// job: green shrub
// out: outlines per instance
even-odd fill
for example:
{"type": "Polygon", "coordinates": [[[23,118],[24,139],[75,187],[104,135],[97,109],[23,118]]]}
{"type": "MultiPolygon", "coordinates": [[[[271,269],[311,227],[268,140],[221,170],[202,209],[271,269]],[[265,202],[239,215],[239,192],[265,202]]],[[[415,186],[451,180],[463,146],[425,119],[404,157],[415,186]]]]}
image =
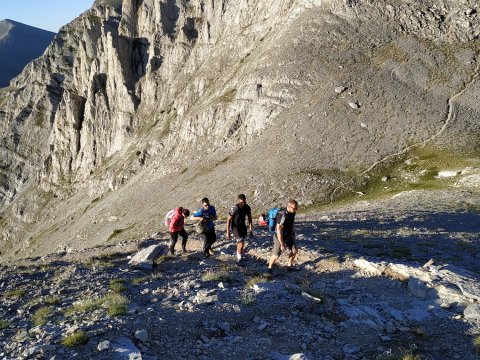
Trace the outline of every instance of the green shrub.
{"type": "Polygon", "coordinates": [[[6,298],[20,298],[24,296],[25,294],[25,290],[23,289],[17,289],[5,293],[4,296],[6,298]]]}
{"type": "Polygon", "coordinates": [[[51,305],[55,305],[59,303],[60,301],[57,297],[53,296],[51,296],[46,298],[45,298],[44,302],[46,303],[44,304],[51,305]]]}
{"type": "Polygon", "coordinates": [[[260,276],[254,276],[248,279],[246,283],[247,288],[248,287],[252,287],[256,284],[258,283],[267,282],[270,280],[269,277],[262,275],[258,275],[260,276]]]}
{"type": "Polygon", "coordinates": [[[109,289],[117,293],[120,293],[126,290],[125,281],[124,279],[114,279],[110,281],[109,285],[109,289]]]}
{"type": "Polygon", "coordinates": [[[480,352],[480,336],[476,336],[473,341],[473,345],[475,349],[479,354],[480,352]]]}
{"type": "Polygon", "coordinates": [[[209,270],[203,274],[202,279],[204,281],[228,282],[231,282],[232,280],[230,273],[226,270],[219,270],[215,271],[213,270],[209,270]]]}
{"type": "Polygon", "coordinates": [[[9,322],[4,320],[0,320],[0,330],[7,328],[10,324],[9,322]]]}
{"type": "Polygon", "coordinates": [[[69,308],[64,312],[65,316],[71,316],[76,313],[80,313],[89,312],[97,309],[101,307],[102,301],[99,299],[84,299],[86,300],[81,300],[76,302],[69,308]]]}
{"type": "Polygon", "coordinates": [[[52,309],[48,307],[40,307],[34,314],[32,318],[32,322],[37,326],[45,325],[49,320],[50,317],[52,313],[52,309]]]}
{"type": "Polygon", "coordinates": [[[107,311],[108,315],[113,316],[117,316],[124,315],[126,312],[128,307],[129,301],[126,297],[116,293],[114,294],[107,294],[102,300],[102,302],[107,311]]]}
{"type": "Polygon", "coordinates": [[[88,341],[88,337],[84,332],[80,331],[77,332],[70,335],[69,335],[63,339],[62,344],[63,345],[67,347],[72,347],[86,344],[88,341]]]}
{"type": "Polygon", "coordinates": [[[131,280],[131,283],[135,285],[142,284],[148,282],[150,279],[150,277],[146,276],[142,277],[138,277],[131,280]]]}
{"type": "Polygon", "coordinates": [[[160,255],[157,259],[155,259],[154,263],[158,265],[159,264],[164,263],[171,260],[175,259],[175,256],[173,256],[169,254],[162,254],[164,255],[160,255]]]}
{"type": "Polygon", "coordinates": [[[385,355],[378,357],[378,360],[421,360],[423,359],[419,355],[415,355],[410,351],[401,350],[399,353],[396,353],[385,355]]]}

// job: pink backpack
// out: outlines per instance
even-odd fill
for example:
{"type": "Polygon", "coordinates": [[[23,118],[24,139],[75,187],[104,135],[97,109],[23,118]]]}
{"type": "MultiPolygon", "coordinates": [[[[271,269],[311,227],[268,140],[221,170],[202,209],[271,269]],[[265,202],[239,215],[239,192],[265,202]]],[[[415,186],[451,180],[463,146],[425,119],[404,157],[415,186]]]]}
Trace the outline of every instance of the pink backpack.
{"type": "Polygon", "coordinates": [[[175,209],[170,210],[166,215],[165,218],[164,223],[167,227],[168,228],[170,224],[171,220],[175,213],[175,209]]]}

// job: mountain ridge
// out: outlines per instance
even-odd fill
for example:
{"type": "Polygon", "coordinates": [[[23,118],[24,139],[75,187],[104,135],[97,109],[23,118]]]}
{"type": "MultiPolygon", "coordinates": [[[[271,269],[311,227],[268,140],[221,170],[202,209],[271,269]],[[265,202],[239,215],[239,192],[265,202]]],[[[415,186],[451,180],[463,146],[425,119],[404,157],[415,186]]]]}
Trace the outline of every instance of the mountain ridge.
{"type": "Polygon", "coordinates": [[[265,208],[295,196],[305,207],[325,203],[361,192],[377,179],[390,174],[422,148],[429,148],[433,154],[449,151],[463,158],[478,157],[476,77],[480,28],[474,2],[465,0],[455,4],[438,0],[424,3],[349,1],[344,2],[284,0],[269,6],[264,2],[223,3],[192,1],[185,3],[124,0],[121,7],[100,2],[70,24],[63,27],[43,57],[30,64],[1,95],[1,179],[0,202],[2,208],[4,244],[20,239],[13,252],[47,251],[48,245],[103,243],[115,233],[119,238],[141,237],[155,229],[162,214],[180,203],[191,208],[207,194],[221,210],[227,207],[236,192],[244,192],[257,208],[265,208]],[[66,231],[72,236],[66,240],[63,235],[66,231]]]}
{"type": "Polygon", "coordinates": [[[55,33],[25,24],[10,19],[0,20],[0,65],[2,68],[2,74],[0,78],[0,87],[7,86],[12,78],[20,73],[23,68],[27,63],[41,55],[55,35],[55,33]]]}

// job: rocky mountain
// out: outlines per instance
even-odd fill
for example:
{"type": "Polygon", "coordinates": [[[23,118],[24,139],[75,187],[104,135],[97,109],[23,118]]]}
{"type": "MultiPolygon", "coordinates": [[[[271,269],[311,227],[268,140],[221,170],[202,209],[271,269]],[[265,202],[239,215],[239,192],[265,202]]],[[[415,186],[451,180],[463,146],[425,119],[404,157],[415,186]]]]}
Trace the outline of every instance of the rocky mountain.
{"type": "Polygon", "coordinates": [[[177,204],[196,209],[201,198],[208,195],[221,214],[234,202],[237,193],[244,192],[256,212],[292,197],[299,199],[303,208],[369,192],[378,184],[389,187],[399,168],[415,173],[403,182],[408,186],[436,178],[440,170],[462,171],[459,165],[477,166],[479,103],[477,99],[479,82],[478,39],[480,32],[477,1],[470,0],[452,1],[282,0],[275,1],[153,0],[98,1],[91,9],[61,29],[43,56],[30,63],[0,94],[0,216],[2,256],[6,258],[48,253],[58,248],[81,248],[101,243],[143,238],[157,230],[164,213],[177,204]]]}
{"type": "Polygon", "coordinates": [[[27,63],[38,57],[43,53],[54,37],[55,33],[37,28],[7,19],[0,21],[0,68],[2,69],[0,75],[0,87],[5,87],[9,85],[9,81],[20,73],[27,63]]]}

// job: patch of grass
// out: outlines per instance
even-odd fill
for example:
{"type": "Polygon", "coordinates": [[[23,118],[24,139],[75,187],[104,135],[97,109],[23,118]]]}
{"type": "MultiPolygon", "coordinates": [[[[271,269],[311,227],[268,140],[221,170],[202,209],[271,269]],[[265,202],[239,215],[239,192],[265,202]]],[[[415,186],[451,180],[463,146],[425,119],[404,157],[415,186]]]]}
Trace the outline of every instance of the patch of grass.
{"type": "Polygon", "coordinates": [[[232,282],[232,279],[230,273],[226,270],[218,269],[220,270],[209,270],[203,274],[202,279],[204,281],[226,282],[232,282]]]}
{"type": "Polygon", "coordinates": [[[130,230],[134,227],[134,223],[126,228],[118,229],[114,230],[112,234],[111,234],[107,240],[107,241],[111,241],[112,240],[119,235],[126,231],[130,230]]]}
{"type": "Polygon", "coordinates": [[[480,354],[480,336],[476,336],[473,340],[473,345],[476,351],[476,352],[480,354]]]}
{"type": "Polygon", "coordinates": [[[113,316],[117,316],[124,315],[126,312],[128,307],[129,301],[126,297],[119,294],[113,293],[115,294],[107,294],[103,299],[103,304],[107,311],[108,315],[113,316]]]}
{"type": "Polygon", "coordinates": [[[160,255],[156,260],[155,258],[154,264],[158,265],[172,260],[175,259],[175,256],[168,254],[162,254],[164,255],[160,255]]]}
{"type": "MultiPolygon", "coordinates": [[[[456,177],[442,178],[436,178],[438,172],[443,170],[456,171],[469,167],[480,168],[480,154],[451,153],[431,146],[418,146],[407,153],[392,160],[381,164],[364,176],[359,176],[362,170],[358,169],[354,172],[343,172],[339,171],[332,173],[322,170],[309,170],[304,173],[320,177],[327,182],[330,178],[336,184],[344,184],[340,187],[331,187],[332,191],[336,188],[333,200],[338,206],[358,201],[359,199],[367,201],[380,199],[403,191],[445,189],[451,187],[456,181],[456,177]],[[362,193],[361,198],[358,193],[362,193]]],[[[324,199],[316,199],[314,204],[304,211],[316,211],[321,210],[327,206],[331,208],[330,198],[333,194],[329,194],[327,204],[324,199]]]]}
{"type": "Polygon", "coordinates": [[[10,322],[4,320],[0,320],[0,330],[5,329],[10,325],[10,322]]]}
{"type": "Polygon", "coordinates": [[[127,282],[123,279],[111,279],[109,285],[109,289],[115,292],[116,293],[120,293],[126,290],[125,282],[127,282]]]}
{"type": "Polygon", "coordinates": [[[67,347],[72,347],[86,344],[88,341],[88,337],[84,332],[80,331],[79,331],[69,335],[63,339],[62,344],[63,345],[67,347]]]}
{"type": "Polygon", "coordinates": [[[34,325],[38,326],[45,325],[50,319],[52,313],[52,309],[48,307],[41,307],[33,314],[32,321],[34,325]]]}
{"type": "Polygon", "coordinates": [[[59,304],[60,300],[60,299],[54,296],[51,296],[44,299],[44,303],[48,305],[54,305],[59,304]]]}
{"type": "Polygon", "coordinates": [[[25,295],[26,291],[23,289],[17,289],[5,293],[4,296],[6,298],[21,298],[25,295]]]}
{"type": "Polygon", "coordinates": [[[102,304],[102,300],[98,299],[86,299],[75,302],[69,309],[65,310],[64,315],[68,317],[73,315],[77,313],[83,313],[93,311],[100,308],[101,304],[102,304]]]}
{"type": "Polygon", "coordinates": [[[268,282],[270,281],[270,277],[266,275],[257,275],[259,276],[254,276],[249,278],[246,283],[247,288],[248,287],[252,287],[256,284],[259,283],[268,282]]]}
{"type": "Polygon", "coordinates": [[[416,327],[412,329],[412,333],[416,336],[421,338],[425,338],[427,335],[426,331],[421,327],[416,327]]]}
{"type": "Polygon", "coordinates": [[[130,282],[135,285],[142,284],[148,282],[150,279],[150,277],[147,276],[134,278],[130,282]]]}

